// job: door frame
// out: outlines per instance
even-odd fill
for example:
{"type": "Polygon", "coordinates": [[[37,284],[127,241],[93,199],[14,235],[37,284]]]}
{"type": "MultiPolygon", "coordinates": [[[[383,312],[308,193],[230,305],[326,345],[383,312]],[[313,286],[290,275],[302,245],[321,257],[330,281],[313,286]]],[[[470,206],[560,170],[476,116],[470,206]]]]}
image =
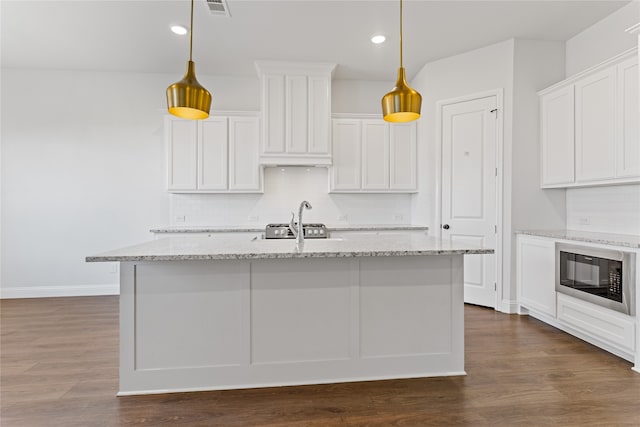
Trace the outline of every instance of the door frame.
{"type": "Polygon", "coordinates": [[[494,305],[495,311],[501,311],[503,296],[503,206],[504,184],[503,180],[504,172],[504,106],[504,92],[502,88],[490,90],[437,101],[436,106],[436,133],[435,156],[436,161],[435,192],[435,221],[434,225],[437,230],[436,236],[442,239],[442,191],[443,179],[442,175],[443,169],[443,116],[442,111],[445,106],[492,96],[496,97],[496,164],[497,171],[496,184],[496,222],[497,228],[495,253],[496,267],[496,291],[494,305]]]}

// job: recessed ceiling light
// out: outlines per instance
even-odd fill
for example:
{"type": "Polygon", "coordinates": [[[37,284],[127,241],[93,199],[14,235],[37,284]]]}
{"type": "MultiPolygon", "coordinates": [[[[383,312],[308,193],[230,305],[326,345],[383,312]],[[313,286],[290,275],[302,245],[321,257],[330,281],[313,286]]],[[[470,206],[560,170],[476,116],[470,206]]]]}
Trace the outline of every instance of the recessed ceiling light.
{"type": "Polygon", "coordinates": [[[384,35],[373,35],[375,36],[371,37],[371,42],[375,44],[380,44],[384,42],[385,42],[386,38],[384,35]]]}
{"type": "Polygon", "coordinates": [[[188,33],[187,28],[184,27],[179,25],[175,25],[171,26],[171,31],[176,34],[180,35],[184,35],[188,33]]]}

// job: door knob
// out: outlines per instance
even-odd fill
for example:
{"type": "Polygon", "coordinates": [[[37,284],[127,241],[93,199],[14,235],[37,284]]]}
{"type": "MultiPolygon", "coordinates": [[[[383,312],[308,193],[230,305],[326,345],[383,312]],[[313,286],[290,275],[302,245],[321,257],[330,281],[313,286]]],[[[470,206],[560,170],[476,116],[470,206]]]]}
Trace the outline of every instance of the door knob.
{"type": "Polygon", "coordinates": [[[451,227],[447,224],[443,224],[445,225],[442,225],[442,228],[446,230],[447,230],[451,227]]]}

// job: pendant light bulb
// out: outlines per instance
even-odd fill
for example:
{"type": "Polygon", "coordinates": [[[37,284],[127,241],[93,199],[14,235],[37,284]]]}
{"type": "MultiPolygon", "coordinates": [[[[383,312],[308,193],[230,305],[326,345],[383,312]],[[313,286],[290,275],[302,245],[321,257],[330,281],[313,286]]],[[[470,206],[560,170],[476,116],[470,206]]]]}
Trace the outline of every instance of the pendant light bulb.
{"type": "Polygon", "coordinates": [[[195,65],[192,60],[193,16],[194,0],[191,0],[190,46],[189,59],[186,72],[181,80],[169,86],[166,91],[167,103],[169,113],[181,118],[192,120],[206,119],[209,115],[211,104],[211,95],[197,80],[195,73],[195,65]]]}
{"type": "Polygon", "coordinates": [[[407,84],[405,72],[403,65],[402,38],[402,0],[400,0],[400,67],[398,70],[398,76],[396,84],[392,91],[386,94],[382,99],[383,120],[390,122],[409,122],[418,119],[420,115],[422,99],[421,95],[407,84]]]}

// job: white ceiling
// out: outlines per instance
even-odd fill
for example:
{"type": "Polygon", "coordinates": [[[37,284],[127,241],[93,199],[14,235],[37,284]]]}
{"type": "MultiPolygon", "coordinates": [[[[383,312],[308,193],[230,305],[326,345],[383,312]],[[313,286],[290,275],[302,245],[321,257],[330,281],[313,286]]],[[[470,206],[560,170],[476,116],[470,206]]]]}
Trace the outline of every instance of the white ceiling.
{"type": "MultiPolygon", "coordinates": [[[[194,57],[198,74],[255,76],[254,61],[259,59],[334,62],[339,64],[333,78],[375,80],[394,80],[398,63],[399,0],[320,1],[312,0],[269,1],[227,0],[232,18],[211,15],[204,0],[195,0],[194,57]],[[387,35],[387,43],[375,46],[368,40],[375,32],[387,35]]],[[[188,55],[188,36],[176,36],[168,30],[172,23],[188,24],[190,0],[126,0],[87,0],[65,1],[1,0],[2,68],[40,68],[183,73],[188,55]]],[[[404,56],[408,77],[412,77],[425,63],[514,37],[531,39],[566,40],[623,6],[630,1],[454,1],[404,0],[404,56]]]]}

